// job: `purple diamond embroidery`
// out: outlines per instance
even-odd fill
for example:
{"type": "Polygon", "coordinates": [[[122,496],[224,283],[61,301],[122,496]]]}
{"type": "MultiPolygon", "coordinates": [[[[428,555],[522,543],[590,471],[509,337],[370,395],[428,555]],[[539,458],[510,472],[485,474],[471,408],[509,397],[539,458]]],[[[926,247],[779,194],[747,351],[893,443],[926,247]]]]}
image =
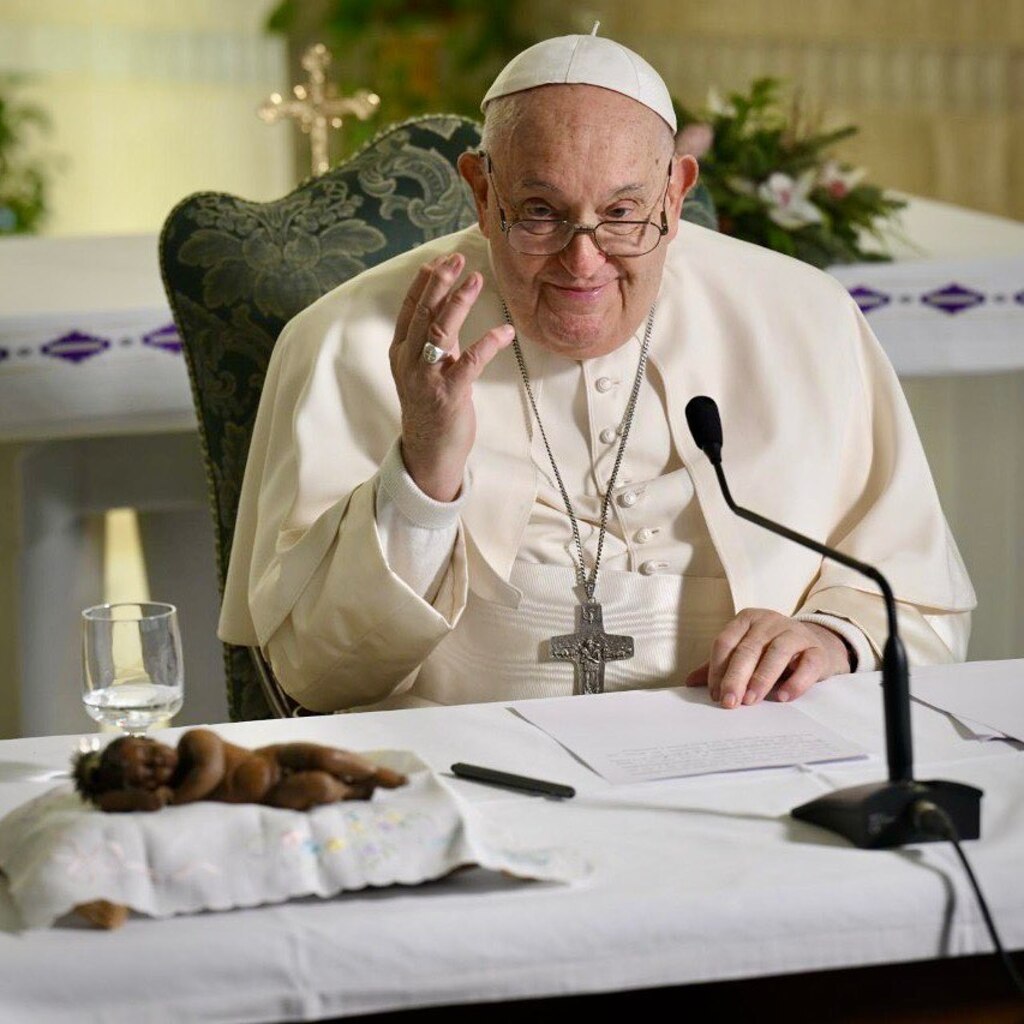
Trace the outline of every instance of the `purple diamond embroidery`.
{"type": "Polygon", "coordinates": [[[77,331],[73,331],[43,345],[40,350],[45,355],[66,360],[76,364],[95,356],[111,346],[107,339],[77,331]]]}
{"type": "Polygon", "coordinates": [[[9,356],[8,350],[4,348],[0,348],[0,362],[5,361],[9,356]]]}
{"type": "Polygon", "coordinates": [[[175,325],[172,323],[144,335],[142,341],[144,345],[160,349],[171,354],[180,354],[182,350],[182,342],[175,325]]]}
{"type": "Polygon", "coordinates": [[[1024,289],[1014,296],[1014,301],[1019,304],[1024,305],[1024,289]]]}
{"type": "Polygon", "coordinates": [[[858,286],[850,289],[850,293],[857,303],[861,311],[866,314],[887,304],[891,301],[890,296],[865,286],[858,286]]]}
{"type": "Polygon", "coordinates": [[[983,294],[954,283],[940,289],[937,289],[922,296],[921,302],[948,314],[953,315],[974,307],[985,302],[985,298],[983,294]]]}

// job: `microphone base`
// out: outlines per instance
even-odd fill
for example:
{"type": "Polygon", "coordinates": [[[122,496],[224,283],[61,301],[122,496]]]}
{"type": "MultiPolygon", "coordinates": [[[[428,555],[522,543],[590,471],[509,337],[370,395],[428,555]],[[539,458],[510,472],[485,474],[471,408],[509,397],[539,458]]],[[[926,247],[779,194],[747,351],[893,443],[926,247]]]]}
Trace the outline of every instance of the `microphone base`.
{"type": "Polygon", "coordinates": [[[954,825],[958,839],[977,839],[980,834],[980,805],[982,791],[970,785],[942,780],[921,781],[920,780],[874,783],[838,790],[794,808],[791,812],[792,817],[821,827],[846,838],[858,847],[875,849],[899,847],[906,844],[938,841],[944,838],[930,831],[922,831],[915,822],[913,807],[918,800],[927,800],[944,810],[954,825]]]}

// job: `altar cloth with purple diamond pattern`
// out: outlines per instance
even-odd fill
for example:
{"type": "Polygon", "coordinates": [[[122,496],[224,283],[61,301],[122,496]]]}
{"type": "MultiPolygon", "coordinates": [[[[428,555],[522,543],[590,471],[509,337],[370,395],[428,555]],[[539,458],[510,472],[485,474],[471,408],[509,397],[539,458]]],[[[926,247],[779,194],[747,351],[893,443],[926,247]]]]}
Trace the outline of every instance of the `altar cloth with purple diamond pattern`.
{"type": "Polygon", "coordinates": [[[872,264],[859,264],[832,268],[831,273],[847,287],[866,316],[900,376],[911,377],[998,373],[1024,369],[1024,226],[1020,254],[968,259],[933,259],[872,264]]]}
{"type": "Polygon", "coordinates": [[[155,235],[61,238],[0,238],[0,441],[29,440],[195,430],[195,420],[184,359],[160,279],[155,235]]]}
{"type": "MultiPolygon", "coordinates": [[[[156,235],[85,238],[10,238],[0,240],[0,440],[21,440],[193,430],[195,420],[181,344],[163,293],[157,262],[156,235]]],[[[853,294],[901,377],[998,373],[1024,368],[1024,225],[1020,253],[968,259],[923,259],[835,267],[831,271],[853,294]]]]}

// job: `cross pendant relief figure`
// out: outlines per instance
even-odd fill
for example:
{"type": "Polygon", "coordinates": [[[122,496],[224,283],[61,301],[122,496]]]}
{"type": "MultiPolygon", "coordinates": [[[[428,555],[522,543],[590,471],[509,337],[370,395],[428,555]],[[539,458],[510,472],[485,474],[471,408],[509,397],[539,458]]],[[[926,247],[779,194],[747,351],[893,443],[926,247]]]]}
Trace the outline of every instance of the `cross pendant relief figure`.
{"type": "Polygon", "coordinates": [[[575,633],[553,637],[549,640],[552,659],[572,661],[574,665],[575,683],[574,690],[575,694],[594,694],[604,692],[604,668],[606,662],[632,658],[634,653],[633,637],[607,634],[604,630],[601,604],[588,599],[580,604],[578,611],[578,623],[575,633]]]}

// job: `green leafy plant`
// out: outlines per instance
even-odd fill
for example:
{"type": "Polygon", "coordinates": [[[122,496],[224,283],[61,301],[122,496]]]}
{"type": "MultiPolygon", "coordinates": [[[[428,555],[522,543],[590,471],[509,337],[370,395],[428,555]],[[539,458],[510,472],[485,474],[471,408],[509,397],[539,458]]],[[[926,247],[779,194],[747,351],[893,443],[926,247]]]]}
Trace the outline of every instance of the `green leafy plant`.
{"type": "Polygon", "coordinates": [[[865,171],[841,162],[833,156],[834,146],[859,131],[852,125],[829,131],[818,130],[795,98],[786,112],[781,105],[781,81],[768,77],[754,81],[748,94],[734,93],[724,99],[712,88],[704,109],[692,113],[676,101],[679,124],[677,151],[693,153],[700,161],[702,179],[714,197],[721,231],[795,257],[819,267],[842,263],[887,260],[886,237],[895,230],[894,217],[906,204],[863,180],[865,171]],[[879,247],[863,247],[869,236],[879,247]]]}
{"type": "Polygon", "coordinates": [[[49,178],[48,167],[37,157],[32,157],[30,148],[33,138],[45,134],[50,128],[49,118],[41,108],[17,98],[17,92],[22,84],[22,78],[4,74],[0,79],[0,235],[36,232],[47,215],[49,178]]]}
{"type": "Polygon", "coordinates": [[[328,73],[346,93],[366,86],[381,96],[380,113],[369,123],[346,122],[346,147],[355,148],[385,125],[420,113],[454,113],[480,118],[479,103],[490,82],[509,59],[533,41],[515,29],[514,0],[363,0],[326,0],[314,14],[299,0],[284,0],[269,14],[267,30],[288,35],[294,40],[323,41],[337,58],[328,73]]]}

